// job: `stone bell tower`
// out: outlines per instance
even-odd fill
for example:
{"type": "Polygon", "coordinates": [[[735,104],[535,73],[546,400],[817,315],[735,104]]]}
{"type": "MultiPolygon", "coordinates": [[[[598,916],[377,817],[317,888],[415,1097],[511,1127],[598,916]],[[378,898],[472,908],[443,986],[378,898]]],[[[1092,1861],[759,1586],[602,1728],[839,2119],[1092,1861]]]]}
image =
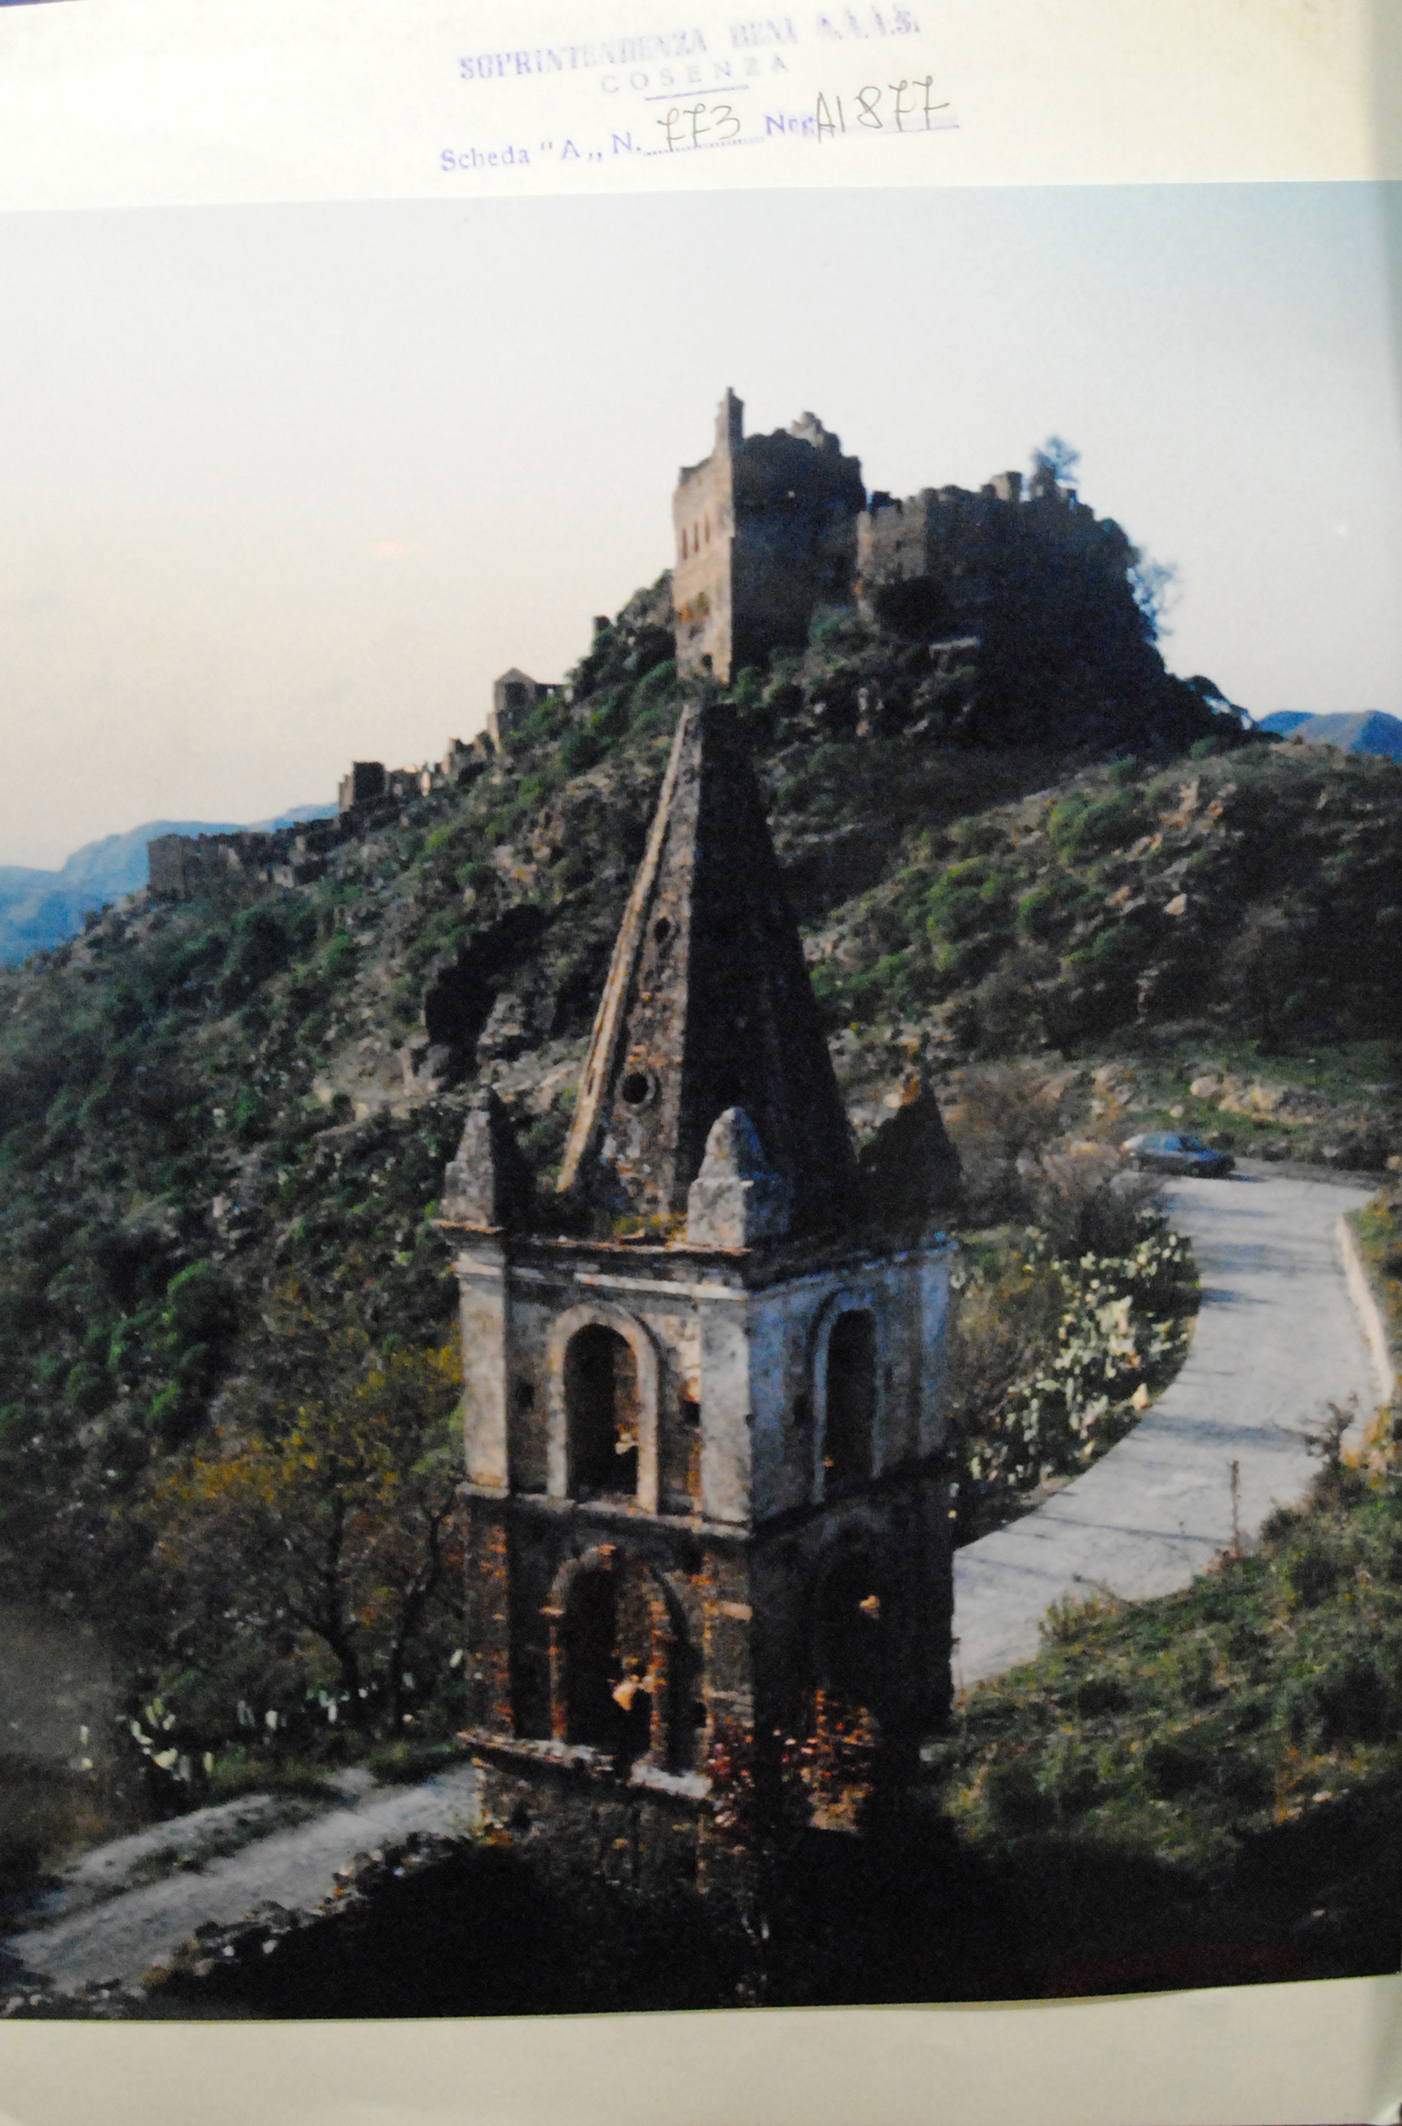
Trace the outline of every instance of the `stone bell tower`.
{"type": "Polygon", "coordinates": [[[863,1722],[893,1766],[907,1765],[948,1704],[951,1597],[944,1370],[949,1253],[937,1219],[957,1174],[933,1099],[915,1089],[859,1168],[753,774],[725,705],[685,711],[594,1028],[556,1203],[533,1202],[505,1116],[490,1093],[471,1115],[443,1197],[460,1282],[465,1377],[468,1733],[500,1815],[520,1829],[645,1855],[660,1841],[705,1859],[709,1749],[721,1737],[811,1736],[837,1708],[863,1722]]]}

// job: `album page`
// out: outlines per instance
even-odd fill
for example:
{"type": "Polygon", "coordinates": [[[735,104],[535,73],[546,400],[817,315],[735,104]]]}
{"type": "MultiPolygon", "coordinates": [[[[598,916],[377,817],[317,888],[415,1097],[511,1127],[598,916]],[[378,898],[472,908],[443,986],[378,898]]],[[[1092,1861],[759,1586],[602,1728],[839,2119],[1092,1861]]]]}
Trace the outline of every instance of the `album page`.
{"type": "Polygon", "coordinates": [[[637,2121],[1381,2121],[1402,2099],[1402,1437],[1398,1431],[1402,657],[1395,29],[1362,4],[939,0],[665,14],[626,2],[6,0],[0,15],[0,715],[0,2120],[637,2121]]]}

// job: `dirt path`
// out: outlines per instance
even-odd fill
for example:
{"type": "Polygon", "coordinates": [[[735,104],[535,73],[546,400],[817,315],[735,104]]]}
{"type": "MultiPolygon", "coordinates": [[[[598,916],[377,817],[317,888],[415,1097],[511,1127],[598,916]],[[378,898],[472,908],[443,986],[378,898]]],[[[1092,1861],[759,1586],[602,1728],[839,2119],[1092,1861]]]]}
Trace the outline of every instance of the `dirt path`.
{"type": "Polygon", "coordinates": [[[1045,1506],[958,1552],[955,1573],[956,1683],[966,1686],[1030,1659],[1038,1649],[1038,1624],[1052,1602],[1106,1591],[1131,1599],[1182,1587],[1233,1540],[1232,1461],[1239,1467],[1238,1525],[1243,1543],[1254,1539],[1272,1506],[1301,1498],[1315,1472],[1301,1432],[1321,1419],[1328,1403],[1358,1399],[1360,1433],[1377,1403],[1377,1386],[1362,1328],[1349,1296],[1335,1231],[1341,1213],[1368,1200],[1370,1188],[1271,1174],[1175,1184],[1169,1192],[1173,1224],[1194,1243],[1203,1298],[1188,1358],[1180,1374],[1133,1433],[1045,1506]]]}
{"type": "Polygon", "coordinates": [[[263,1903],[275,1903],[291,1911],[310,1910],[333,1893],[335,1873],[357,1857],[410,1833],[450,1832],[471,1825],[476,1811],[476,1775],[464,1766],[414,1787],[369,1787],[359,1800],[296,1826],[258,1836],[276,1804],[263,1795],[204,1811],[91,1853],[70,1872],[63,1887],[36,1911],[27,1929],[10,1937],[3,1947],[24,1969],[64,1991],[111,1982],[129,1984],[168,1958],[204,1924],[232,1925],[263,1903]],[[125,1887],[151,1864],[179,1870],[140,1887],[125,1887]],[[217,1852],[222,1842],[244,1832],[254,1840],[232,1854],[217,1852]]]}

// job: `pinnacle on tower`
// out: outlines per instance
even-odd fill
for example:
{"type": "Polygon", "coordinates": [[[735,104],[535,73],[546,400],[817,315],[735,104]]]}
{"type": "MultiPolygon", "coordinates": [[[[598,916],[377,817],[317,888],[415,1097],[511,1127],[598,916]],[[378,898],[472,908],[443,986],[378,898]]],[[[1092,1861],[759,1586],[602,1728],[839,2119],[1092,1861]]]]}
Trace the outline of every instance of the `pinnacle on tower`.
{"type": "Polygon", "coordinates": [[[442,1208],[448,1221],[488,1229],[518,1227],[528,1223],[531,1194],[531,1172],[515,1139],[504,1104],[497,1093],[490,1088],[472,1098],[456,1158],[446,1169],[442,1208]]]}
{"type": "Polygon", "coordinates": [[[599,1222],[633,1224],[653,1234],[679,1234],[690,1187],[700,1172],[711,1128],[726,1110],[739,1108],[753,1129],[763,1161],[790,1191],[787,1231],[795,1239],[841,1229],[852,1216],[856,1170],[850,1135],[792,913],[787,905],[760,793],[727,704],[689,707],[678,728],[647,850],[624,917],[587,1059],[559,1183],[599,1222]]]}

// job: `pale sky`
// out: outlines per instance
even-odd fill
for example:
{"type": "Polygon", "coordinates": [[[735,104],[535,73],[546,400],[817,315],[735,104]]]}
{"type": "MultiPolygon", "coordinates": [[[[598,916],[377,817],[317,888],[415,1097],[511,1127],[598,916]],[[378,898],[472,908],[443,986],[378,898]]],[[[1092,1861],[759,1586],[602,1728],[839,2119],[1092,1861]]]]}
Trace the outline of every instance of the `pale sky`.
{"type": "Polygon", "coordinates": [[[0,863],[56,864],[82,842],[159,817],[252,819],[333,793],[352,756],[417,763],[482,725],[491,677],[512,663],[554,679],[586,648],[592,614],[611,611],[670,562],[670,495],[679,465],[707,454],[719,394],[734,386],[753,432],[815,410],[861,460],[870,489],[981,483],[1056,432],[1081,450],[1081,496],[1178,573],[1180,596],[1163,649],[1173,670],[1206,673],[1250,711],[1402,709],[1402,450],[1383,219],[1368,188],[1286,186],[688,195],[0,217],[0,863]]]}

